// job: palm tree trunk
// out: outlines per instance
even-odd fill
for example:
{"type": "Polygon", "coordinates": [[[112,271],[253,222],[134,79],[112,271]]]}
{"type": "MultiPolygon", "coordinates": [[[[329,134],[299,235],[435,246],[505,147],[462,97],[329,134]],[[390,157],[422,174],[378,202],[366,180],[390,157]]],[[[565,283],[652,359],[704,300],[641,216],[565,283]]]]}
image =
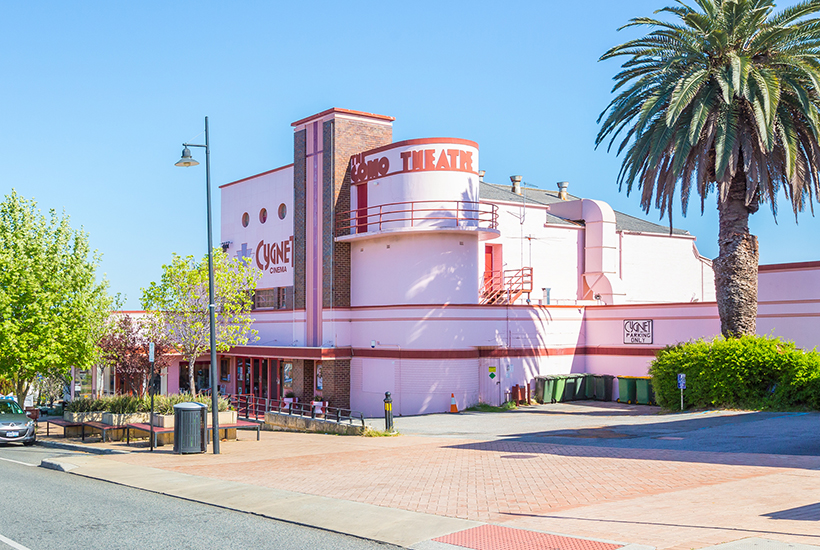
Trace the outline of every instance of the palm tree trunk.
{"type": "Polygon", "coordinates": [[[739,170],[732,180],[727,198],[723,201],[718,200],[719,222],[719,256],[713,262],[718,310],[721,322],[721,331],[724,337],[737,337],[748,334],[755,335],[756,327],[758,275],[758,247],[757,238],[749,233],[748,222],[749,215],[758,210],[757,196],[750,206],[745,205],[746,187],[746,174],[739,170]]]}

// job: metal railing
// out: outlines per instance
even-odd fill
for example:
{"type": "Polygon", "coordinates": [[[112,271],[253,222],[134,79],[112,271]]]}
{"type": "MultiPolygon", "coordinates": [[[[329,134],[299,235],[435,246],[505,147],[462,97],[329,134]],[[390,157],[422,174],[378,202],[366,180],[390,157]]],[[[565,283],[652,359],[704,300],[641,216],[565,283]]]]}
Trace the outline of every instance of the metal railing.
{"type": "Polygon", "coordinates": [[[525,267],[517,270],[512,270],[485,272],[484,283],[481,292],[480,299],[480,303],[493,305],[514,303],[523,293],[531,293],[533,288],[533,271],[532,267],[525,267]]]}
{"type": "Polygon", "coordinates": [[[401,227],[474,228],[498,229],[498,206],[491,204],[487,204],[474,201],[443,201],[427,200],[390,203],[337,213],[337,227],[339,231],[355,234],[401,227]]]}
{"type": "Polygon", "coordinates": [[[237,416],[248,420],[263,421],[267,412],[324,420],[341,424],[346,423],[352,424],[359,421],[364,428],[365,424],[363,413],[347,409],[315,405],[311,403],[296,403],[286,402],[282,399],[263,398],[250,394],[235,394],[229,396],[231,404],[237,411],[237,416]]]}

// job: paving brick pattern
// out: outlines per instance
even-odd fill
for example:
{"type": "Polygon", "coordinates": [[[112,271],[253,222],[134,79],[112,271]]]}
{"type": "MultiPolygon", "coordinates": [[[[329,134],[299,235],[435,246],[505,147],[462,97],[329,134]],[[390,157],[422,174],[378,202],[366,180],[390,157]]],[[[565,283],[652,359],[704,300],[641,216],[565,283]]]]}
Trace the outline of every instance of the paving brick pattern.
{"type": "Polygon", "coordinates": [[[817,503],[820,485],[820,457],[804,457],[596,447],[505,441],[474,441],[406,436],[395,438],[354,438],[263,431],[263,441],[244,440],[222,446],[222,455],[176,456],[168,453],[123,455],[113,459],[215,478],[394,508],[585,537],[633,542],[664,548],[697,548],[752,536],[763,536],[796,543],[820,544],[820,527],[814,522],[769,519],[764,514],[817,503]]]}

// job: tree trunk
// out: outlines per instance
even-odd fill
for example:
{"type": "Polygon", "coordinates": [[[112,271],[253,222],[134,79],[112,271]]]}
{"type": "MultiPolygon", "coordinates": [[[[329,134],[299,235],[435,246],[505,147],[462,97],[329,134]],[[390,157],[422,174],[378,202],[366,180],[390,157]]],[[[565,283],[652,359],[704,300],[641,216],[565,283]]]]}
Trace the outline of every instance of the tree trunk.
{"type": "Polygon", "coordinates": [[[195,361],[196,357],[189,358],[189,390],[192,396],[196,396],[197,392],[195,384],[195,372],[194,374],[195,366],[195,361]]]}
{"type": "Polygon", "coordinates": [[[757,238],[749,233],[748,222],[749,215],[758,210],[757,195],[750,206],[745,205],[746,185],[745,173],[738,171],[732,181],[727,198],[722,202],[718,198],[719,222],[719,256],[713,262],[718,310],[721,322],[721,331],[724,337],[738,337],[742,335],[755,335],[756,329],[758,274],[758,247],[757,238]]]}
{"type": "Polygon", "coordinates": [[[26,380],[16,376],[14,377],[15,389],[15,393],[18,403],[22,409],[25,407],[25,402],[28,393],[30,389],[31,380],[26,380]]]}

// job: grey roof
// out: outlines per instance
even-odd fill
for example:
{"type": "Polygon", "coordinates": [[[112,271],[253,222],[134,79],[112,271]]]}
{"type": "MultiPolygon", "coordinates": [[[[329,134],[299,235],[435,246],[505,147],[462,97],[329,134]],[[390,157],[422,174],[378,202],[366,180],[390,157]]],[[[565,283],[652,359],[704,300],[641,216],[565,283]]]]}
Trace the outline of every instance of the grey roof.
{"type": "MultiPolygon", "coordinates": [[[[522,202],[544,205],[563,201],[558,197],[558,190],[552,191],[535,188],[522,188],[522,195],[518,195],[512,192],[511,185],[494,184],[482,181],[479,185],[479,195],[480,199],[491,201],[522,202]]],[[[669,233],[669,226],[658,224],[617,211],[615,211],[617,231],[641,232],[667,234],[669,233]]],[[[579,225],[579,223],[561,218],[547,213],[547,223],[566,225],[579,225]]],[[[681,235],[689,235],[688,231],[675,228],[672,234],[681,235]]],[[[568,200],[576,200],[580,198],[568,195],[568,200]]]]}

